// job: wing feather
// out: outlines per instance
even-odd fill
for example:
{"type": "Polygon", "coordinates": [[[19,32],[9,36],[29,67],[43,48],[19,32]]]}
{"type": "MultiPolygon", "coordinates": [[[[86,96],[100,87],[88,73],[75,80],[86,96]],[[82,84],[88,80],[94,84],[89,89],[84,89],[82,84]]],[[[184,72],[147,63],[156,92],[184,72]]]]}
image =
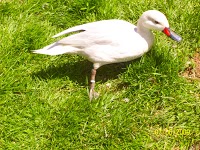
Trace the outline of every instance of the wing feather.
{"type": "Polygon", "coordinates": [[[55,38],[61,36],[65,34],[68,34],[74,32],[92,31],[99,31],[108,30],[108,31],[113,29],[116,25],[117,24],[122,23],[124,24],[125,22],[121,20],[118,20],[115,19],[111,20],[104,20],[93,22],[88,23],[80,25],[79,25],[69,28],[68,29],[61,32],[53,36],[53,38],[55,38]],[[110,25],[112,26],[108,26],[108,24],[110,25]]]}
{"type": "Polygon", "coordinates": [[[112,45],[111,43],[115,42],[114,41],[114,39],[113,39],[108,35],[103,34],[98,32],[94,34],[92,33],[94,32],[90,32],[84,31],[83,32],[71,35],[62,39],[57,42],[58,43],[64,45],[68,45],[81,49],[83,49],[90,46],[97,45],[110,45],[108,44],[112,45]]]}

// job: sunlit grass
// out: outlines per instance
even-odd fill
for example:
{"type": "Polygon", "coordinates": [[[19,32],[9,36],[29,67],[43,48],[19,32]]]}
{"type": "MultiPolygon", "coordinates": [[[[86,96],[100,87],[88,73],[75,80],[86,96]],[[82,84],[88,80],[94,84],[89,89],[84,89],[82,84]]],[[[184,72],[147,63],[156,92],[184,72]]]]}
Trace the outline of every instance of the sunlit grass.
{"type": "Polygon", "coordinates": [[[66,1],[32,0],[28,1],[6,0],[0,2],[0,99],[0,149],[162,149],[186,149],[200,140],[199,122],[200,110],[200,81],[189,81],[180,76],[180,72],[184,71],[188,58],[193,56],[200,44],[199,37],[199,1],[164,1],[112,0],[82,0],[76,1],[70,0],[66,1]],[[31,50],[38,49],[54,41],[51,37],[60,31],[72,26],[93,21],[113,18],[126,20],[135,24],[142,12],[149,9],[158,9],[167,15],[171,28],[181,35],[183,40],[180,44],[169,39],[161,33],[155,32],[156,40],[153,49],[141,58],[128,63],[124,63],[108,65],[98,69],[96,90],[100,93],[100,97],[93,102],[89,103],[87,89],[89,76],[92,64],[83,58],[76,55],[66,55],[53,57],[40,55],[34,55],[30,53],[31,50]]]}

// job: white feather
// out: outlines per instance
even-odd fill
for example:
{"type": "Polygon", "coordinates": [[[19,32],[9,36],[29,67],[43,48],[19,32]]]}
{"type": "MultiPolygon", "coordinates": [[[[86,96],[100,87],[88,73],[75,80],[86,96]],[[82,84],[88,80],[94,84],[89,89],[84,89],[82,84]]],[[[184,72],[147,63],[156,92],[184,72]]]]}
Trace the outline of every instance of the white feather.
{"type": "Polygon", "coordinates": [[[47,46],[42,49],[36,50],[32,50],[33,53],[41,54],[50,55],[58,55],[66,53],[76,53],[74,52],[78,49],[77,48],[70,46],[63,45],[58,43],[58,42],[51,44],[47,46]]]}
{"type": "Polygon", "coordinates": [[[93,65],[99,67],[106,64],[113,63],[122,62],[132,60],[141,56],[148,51],[151,47],[154,41],[154,37],[150,29],[155,29],[160,31],[169,26],[168,22],[165,16],[160,12],[155,10],[151,10],[143,13],[138,22],[137,26],[125,21],[121,20],[104,20],[80,25],[70,28],[55,35],[53,37],[57,37],[74,32],[78,32],[62,39],[54,43],[43,48],[44,49],[34,50],[33,53],[36,53],[50,55],[58,55],[68,53],[73,53],[81,55],[85,57],[89,60],[95,64],[93,65]],[[154,22],[160,22],[158,23],[154,22]]]}

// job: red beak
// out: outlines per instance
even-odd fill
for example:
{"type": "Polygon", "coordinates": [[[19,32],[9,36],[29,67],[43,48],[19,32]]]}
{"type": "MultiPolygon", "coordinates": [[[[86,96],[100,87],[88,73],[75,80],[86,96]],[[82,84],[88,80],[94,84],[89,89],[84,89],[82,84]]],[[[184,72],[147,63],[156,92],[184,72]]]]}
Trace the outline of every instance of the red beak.
{"type": "Polygon", "coordinates": [[[165,27],[163,31],[163,33],[164,33],[169,37],[174,40],[179,42],[183,39],[181,37],[171,30],[170,29],[170,28],[165,27]]]}

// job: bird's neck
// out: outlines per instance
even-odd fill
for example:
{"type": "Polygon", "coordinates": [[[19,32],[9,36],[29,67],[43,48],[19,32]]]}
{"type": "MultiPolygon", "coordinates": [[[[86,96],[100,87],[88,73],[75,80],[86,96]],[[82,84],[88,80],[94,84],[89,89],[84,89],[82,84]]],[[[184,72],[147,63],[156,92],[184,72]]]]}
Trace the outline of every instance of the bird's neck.
{"type": "Polygon", "coordinates": [[[149,29],[144,27],[141,23],[142,22],[138,22],[137,27],[137,33],[139,34],[147,41],[149,49],[153,44],[154,38],[152,31],[149,29]]]}

